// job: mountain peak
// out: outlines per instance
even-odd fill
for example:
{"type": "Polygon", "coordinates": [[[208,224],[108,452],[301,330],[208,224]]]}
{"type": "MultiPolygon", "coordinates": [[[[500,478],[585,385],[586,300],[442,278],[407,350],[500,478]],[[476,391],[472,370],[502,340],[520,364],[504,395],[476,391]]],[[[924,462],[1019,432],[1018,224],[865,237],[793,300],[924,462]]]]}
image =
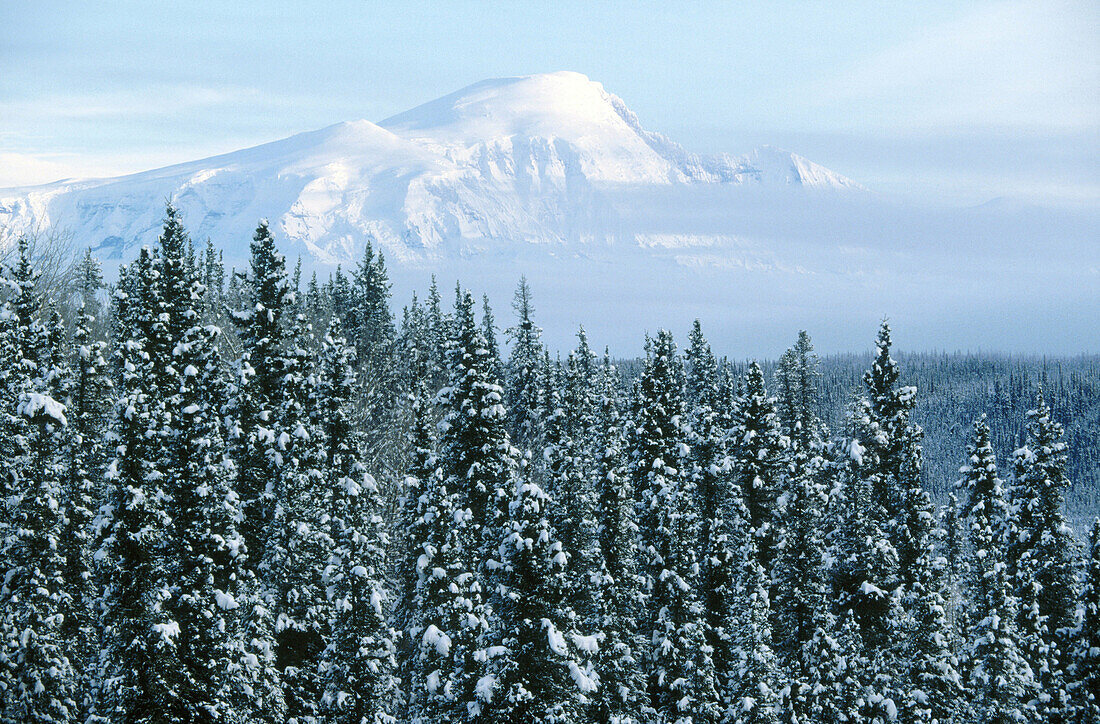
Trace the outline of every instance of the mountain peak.
{"type": "Polygon", "coordinates": [[[611,99],[600,84],[579,73],[569,72],[550,73],[492,79],[479,82],[382,121],[379,125],[405,137],[416,137],[427,131],[435,138],[444,137],[481,140],[518,135],[533,136],[557,136],[589,127],[614,124],[616,116],[611,99]]]}
{"type": "Polygon", "coordinates": [[[565,244],[581,240],[637,241],[622,221],[624,193],[659,187],[665,195],[696,194],[690,187],[741,186],[859,189],[859,185],[795,154],[763,146],[744,157],[695,155],[658,133],[648,131],[622,100],[579,72],[555,72],[482,81],[382,121],[353,120],[222,155],[122,177],[6,191],[0,198],[0,228],[10,232],[65,223],[80,242],[119,255],[154,238],[165,197],[178,204],[196,238],[247,239],[257,218],[268,217],[291,244],[320,262],[338,262],[359,257],[365,238],[374,238],[394,261],[472,253],[523,242],[565,244]]]}
{"type": "Polygon", "coordinates": [[[772,186],[794,186],[835,190],[868,190],[864,186],[790,151],[768,145],[761,145],[742,157],[744,172],[762,184],[772,186]]]}

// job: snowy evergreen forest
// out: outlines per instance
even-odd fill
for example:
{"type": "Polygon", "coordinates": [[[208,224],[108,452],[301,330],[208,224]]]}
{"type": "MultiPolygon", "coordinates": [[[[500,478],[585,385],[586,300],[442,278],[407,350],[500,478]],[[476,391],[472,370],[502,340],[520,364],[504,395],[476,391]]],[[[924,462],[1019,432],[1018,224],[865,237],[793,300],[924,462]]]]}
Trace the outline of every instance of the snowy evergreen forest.
{"type": "Polygon", "coordinates": [[[0,483],[5,507],[0,518],[0,722],[527,723],[1047,722],[1080,724],[1100,722],[1100,520],[1074,531],[1064,508],[1075,474],[1096,481],[1098,386],[1094,362],[1038,379],[1003,363],[1008,382],[975,388],[971,362],[932,355],[893,359],[889,325],[881,324],[873,357],[819,361],[805,332],[775,364],[732,363],[716,358],[697,322],[681,351],[668,330],[646,339],[644,360],[619,364],[592,348],[582,329],[575,350],[560,357],[543,348],[530,289],[521,281],[508,323],[459,286],[448,303],[435,284],[395,315],[384,260],[369,248],[357,268],[320,281],[288,268],[265,222],[255,230],[248,271],[227,273],[212,242],[197,250],[170,205],[158,244],[124,267],[109,290],[90,252],[75,266],[76,293],[44,272],[24,239],[4,270],[0,336],[0,483]],[[947,419],[926,463],[916,404],[926,394],[936,402],[925,414],[947,419]]]}

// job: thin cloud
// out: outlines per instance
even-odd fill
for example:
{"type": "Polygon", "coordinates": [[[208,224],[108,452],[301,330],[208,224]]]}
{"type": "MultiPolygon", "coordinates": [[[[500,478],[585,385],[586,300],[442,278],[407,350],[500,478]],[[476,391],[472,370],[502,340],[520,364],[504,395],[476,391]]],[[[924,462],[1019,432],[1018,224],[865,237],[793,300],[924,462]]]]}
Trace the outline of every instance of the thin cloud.
{"type": "Polygon", "coordinates": [[[1095,49],[1100,12],[1095,4],[1078,2],[1042,3],[1028,1],[999,3],[971,13],[958,20],[932,28],[891,49],[867,56],[831,80],[803,89],[813,106],[842,115],[855,125],[880,126],[897,129],[924,130],[982,126],[1061,130],[1097,128],[1100,116],[1100,58],[1095,49]]]}
{"type": "Polygon", "coordinates": [[[0,102],[0,114],[8,118],[36,118],[47,117],[71,120],[86,120],[95,119],[167,117],[194,110],[236,106],[264,99],[260,89],[244,87],[217,87],[186,84],[146,86],[139,89],[115,90],[69,94],[54,94],[0,102]]]}

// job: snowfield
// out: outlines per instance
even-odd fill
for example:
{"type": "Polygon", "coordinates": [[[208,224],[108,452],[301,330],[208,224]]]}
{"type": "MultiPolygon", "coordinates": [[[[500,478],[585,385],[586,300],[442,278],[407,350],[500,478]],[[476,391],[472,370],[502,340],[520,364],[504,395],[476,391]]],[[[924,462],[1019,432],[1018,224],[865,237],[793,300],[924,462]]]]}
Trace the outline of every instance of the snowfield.
{"type": "Polygon", "coordinates": [[[458,278],[503,305],[524,273],[540,297],[554,302],[539,313],[553,347],[571,346],[571,332],[581,321],[616,353],[638,354],[639,321],[686,330],[696,316],[708,322],[717,345],[739,355],[742,340],[754,337],[756,354],[778,354],[789,342],[790,329],[812,328],[823,350],[855,349],[885,314],[900,323],[917,348],[997,349],[1073,353],[1100,346],[1100,332],[1085,314],[1059,314],[1051,325],[1051,311],[1096,308],[1100,298],[1100,210],[1086,206],[1057,208],[1020,199],[961,209],[924,206],[912,200],[888,198],[795,153],[765,146],[741,155],[699,155],[646,128],[622,100],[579,73],[563,72],[483,81],[380,122],[350,121],[236,152],[116,178],[67,180],[41,186],[0,190],[0,247],[24,231],[52,228],[71,234],[75,248],[92,247],[110,275],[142,245],[156,242],[167,198],[177,206],[195,243],[210,239],[225,252],[226,267],[244,268],[257,220],[268,218],[284,253],[325,278],[337,266],[357,263],[368,240],[385,254],[398,302],[427,287],[431,273],[447,288],[458,278]]]}
{"type": "Polygon", "coordinates": [[[280,236],[317,263],[357,261],[366,238],[374,238],[392,260],[407,262],[500,249],[516,243],[567,244],[593,239],[630,242],[634,235],[622,228],[615,202],[616,187],[684,185],[803,186],[814,189],[859,190],[860,185],[794,154],[770,148],[757,149],[742,157],[701,157],[644,128],[624,102],[581,74],[565,72],[485,81],[375,124],[365,120],[346,122],[241,151],[114,179],[69,180],[38,187],[0,191],[0,227],[11,230],[60,225],[106,256],[120,257],[137,245],[155,240],[166,196],[181,209],[195,238],[247,239],[258,218],[269,218],[280,236]]]}

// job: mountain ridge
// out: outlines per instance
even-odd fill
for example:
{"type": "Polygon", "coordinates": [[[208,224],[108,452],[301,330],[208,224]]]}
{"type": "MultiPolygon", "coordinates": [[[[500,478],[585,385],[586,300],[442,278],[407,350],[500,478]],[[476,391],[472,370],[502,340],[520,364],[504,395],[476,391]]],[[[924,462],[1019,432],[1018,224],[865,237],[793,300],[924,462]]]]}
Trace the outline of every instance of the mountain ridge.
{"type": "Polygon", "coordinates": [[[796,154],[764,146],[742,156],[692,154],[666,136],[645,129],[624,101],[580,73],[560,72],[485,80],[379,121],[346,121],[244,149],[113,178],[65,180],[38,186],[0,190],[0,227],[9,239],[25,229],[64,226],[82,243],[109,257],[120,257],[153,239],[166,197],[181,208],[196,236],[220,239],[245,238],[259,217],[268,218],[290,245],[320,264],[347,262],[357,257],[366,239],[372,239],[400,264],[503,250],[509,243],[562,246],[598,243],[637,246],[632,233],[622,230],[620,188],[665,186],[799,188],[810,191],[851,192],[866,190],[858,184],[796,154]]]}

